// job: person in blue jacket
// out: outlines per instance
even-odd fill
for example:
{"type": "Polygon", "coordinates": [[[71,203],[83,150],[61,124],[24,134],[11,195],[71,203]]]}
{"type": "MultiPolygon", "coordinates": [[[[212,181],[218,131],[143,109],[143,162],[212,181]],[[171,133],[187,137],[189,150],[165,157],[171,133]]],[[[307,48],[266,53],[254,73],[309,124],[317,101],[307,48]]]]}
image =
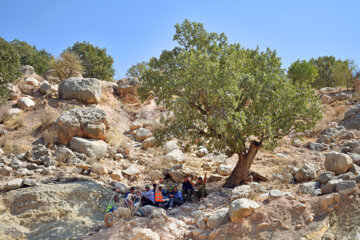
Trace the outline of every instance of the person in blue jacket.
{"type": "Polygon", "coordinates": [[[169,208],[173,208],[173,207],[182,205],[184,203],[183,199],[182,192],[178,190],[177,186],[175,185],[174,187],[170,187],[170,190],[168,195],[170,200],[169,203],[169,208]]]}

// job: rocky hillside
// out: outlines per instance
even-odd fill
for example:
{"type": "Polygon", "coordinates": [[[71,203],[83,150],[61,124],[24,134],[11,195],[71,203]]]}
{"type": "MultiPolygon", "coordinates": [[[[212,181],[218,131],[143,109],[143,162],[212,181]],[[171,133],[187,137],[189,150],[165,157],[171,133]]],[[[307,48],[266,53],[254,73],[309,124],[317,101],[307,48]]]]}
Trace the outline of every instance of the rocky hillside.
{"type": "Polygon", "coordinates": [[[24,66],[22,77],[13,85],[9,85],[10,98],[0,109],[0,211],[0,239],[7,239],[310,239],[360,239],[359,197],[360,169],[360,104],[353,100],[352,92],[339,88],[320,89],[319,96],[324,106],[324,117],[312,131],[294,132],[284,138],[274,152],[261,151],[252,165],[254,182],[231,189],[221,187],[237,162],[237,155],[228,159],[227,155],[211,153],[203,146],[188,148],[174,139],[159,147],[155,147],[153,133],[166,109],[157,105],[151,100],[141,104],[137,96],[138,80],[129,78],[111,83],[92,78],[70,78],[58,83],[48,74],[39,77],[30,66],[24,66]],[[142,189],[160,177],[164,179],[164,187],[181,183],[185,175],[191,175],[194,179],[207,173],[209,177],[207,187],[209,194],[203,201],[188,203],[168,211],[148,206],[142,208],[145,216],[130,216],[124,210],[112,228],[106,228],[103,222],[105,208],[114,188],[119,188],[123,195],[131,185],[142,189]]]}

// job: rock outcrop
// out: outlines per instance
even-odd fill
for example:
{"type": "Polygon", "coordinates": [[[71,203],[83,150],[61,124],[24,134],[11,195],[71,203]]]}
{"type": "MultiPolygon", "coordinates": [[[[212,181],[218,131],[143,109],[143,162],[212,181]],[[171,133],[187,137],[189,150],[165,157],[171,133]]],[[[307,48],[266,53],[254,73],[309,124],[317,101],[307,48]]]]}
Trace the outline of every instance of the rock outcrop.
{"type": "Polygon", "coordinates": [[[56,128],[58,135],[59,139],[62,144],[66,145],[70,142],[73,137],[82,137],[94,139],[106,140],[106,132],[109,127],[108,122],[106,118],[106,113],[102,110],[95,108],[84,108],[82,109],[72,109],[61,114],[61,115],[56,121],[56,128]]]}
{"type": "Polygon", "coordinates": [[[100,158],[107,154],[107,145],[104,141],[95,139],[87,139],[76,137],[74,137],[70,142],[70,146],[72,150],[77,152],[82,153],[89,157],[94,158],[100,158]]]}
{"type": "Polygon", "coordinates": [[[101,81],[97,79],[93,78],[80,78],[72,77],[62,81],[59,85],[58,90],[59,94],[59,98],[64,100],[75,99],[81,102],[86,103],[99,103],[100,101],[102,92],[101,81]]]}
{"type": "Polygon", "coordinates": [[[137,104],[141,103],[139,102],[137,90],[138,89],[140,85],[140,81],[136,78],[124,78],[118,81],[118,86],[117,91],[121,98],[124,103],[133,104],[137,105],[137,104]]]}

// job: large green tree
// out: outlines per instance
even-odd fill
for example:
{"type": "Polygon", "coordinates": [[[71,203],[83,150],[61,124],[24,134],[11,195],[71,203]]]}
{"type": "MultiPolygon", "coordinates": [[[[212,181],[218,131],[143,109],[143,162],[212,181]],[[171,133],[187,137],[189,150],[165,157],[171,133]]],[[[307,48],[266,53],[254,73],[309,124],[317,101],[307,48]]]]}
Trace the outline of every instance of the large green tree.
{"type": "Polygon", "coordinates": [[[313,126],[321,116],[321,106],[311,89],[306,85],[293,85],[286,77],[280,61],[275,52],[269,49],[263,52],[258,49],[244,49],[238,44],[229,44],[224,33],[207,32],[201,24],[186,20],[181,24],[175,24],[176,32],[173,39],[179,44],[173,50],[164,50],[159,58],[151,58],[147,68],[141,76],[142,86],[138,89],[142,100],[152,95],[158,104],[163,104],[169,111],[169,115],[163,119],[163,127],[155,134],[158,140],[174,137],[189,143],[201,143],[206,145],[210,150],[224,152],[229,156],[238,154],[238,162],[232,173],[225,183],[224,187],[234,187],[249,179],[249,170],[257,152],[260,148],[272,149],[276,146],[277,141],[292,130],[304,130],[313,126]]]}
{"type": "Polygon", "coordinates": [[[299,59],[295,62],[293,62],[289,68],[287,73],[290,80],[295,84],[295,83],[302,84],[310,84],[314,82],[318,74],[318,72],[316,68],[312,63],[305,60],[300,61],[299,59]]]}
{"type": "Polygon", "coordinates": [[[34,68],[35,72],[39,74],[43,74],[45,72],[50,69],[50,63],[53,58],[53,56],[49,53],[43,49],[41,50],[37,50],[36,46],[32,46],[25,42],[17,39],[15,39],[9,43],[11,43],[11,44],[18,53],[20,58],[20,64],[23,65],[30,65],[34,68]]]}
{"type": "Polygon", "coordinates": [[[351,82],[352,78],[352,65],[354,63],[348,60],[343,60],[337,59],[333,56],[323,56],[316,59],[313,58],[309,61],[318,69],[318,75],[312,85],[316,88],[328,87],[343,86],[347,85],[351,82]]]}
{"type": "Polygon", "coordinates": [[[0,105],[5,101],[6,101],[8,94],[7,87],[7,83],[13,82],[15,80],[20,76],[19,68],[20,66],[20,60],[19,56],[17,52],[12,46],[11,44],[10,44],[2,38],[0,36],[0,105]]]}
{"type": "Polygon", "coordinates": [[[77,42],[71,47],[66,50],[77,54],[82,62],[82,66],[84,67],[84,77],[97,78],[103,80],[112,81],[115,71],[113,68],[113,58],[109,55],[107,55],[105,47],[103,49],[94,46],[88,42],[77,42]]]}

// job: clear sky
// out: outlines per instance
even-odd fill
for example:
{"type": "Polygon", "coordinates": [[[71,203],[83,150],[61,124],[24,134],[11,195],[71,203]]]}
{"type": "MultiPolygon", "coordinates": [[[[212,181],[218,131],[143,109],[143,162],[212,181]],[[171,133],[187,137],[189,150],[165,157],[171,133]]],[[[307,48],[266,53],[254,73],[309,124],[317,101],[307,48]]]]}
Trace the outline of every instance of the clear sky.
{"type": "Polygon", "coordinates": [[[114,58],[115,78],[124,77],[127,69],[132,65],[154,56],[158,57],[163,49],[170,49],[175,45],[172,40],[174,33],[174,25],[186,19],[203,23],[207,31],[223,32],[228,36],[229,42],[237,42],[247,48],[255,48],[258,44],[261,49],[268,47],[276,50],[286,68],[299,58],[308,60],[312,57],[331,55],[341,59],[353,59],[360,67],[360,0],[253,0],[222,1],[184,0],[177,1],[135,0],[131,1],[111,0],[30,0],[0,0],[0,36],[10,41],[16,38],[58,56],[63,50],[77,41],[88,41],[97,46],[106,48],[108,53],[114,58]]]}

